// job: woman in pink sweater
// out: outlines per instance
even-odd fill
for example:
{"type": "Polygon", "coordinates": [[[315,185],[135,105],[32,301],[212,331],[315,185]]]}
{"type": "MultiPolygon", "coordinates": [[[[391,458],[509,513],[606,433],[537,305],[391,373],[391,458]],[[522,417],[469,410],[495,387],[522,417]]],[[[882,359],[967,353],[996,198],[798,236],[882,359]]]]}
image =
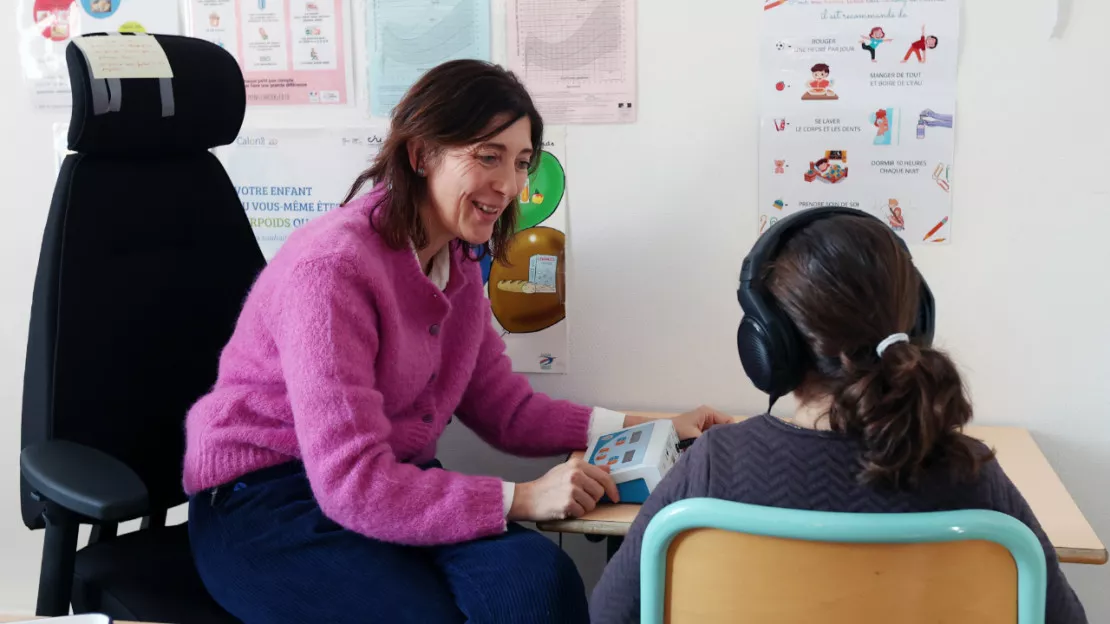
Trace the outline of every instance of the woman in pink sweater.
{"type": "MultiPolygon", "coordinates": [[[[585,590],[573,564],[551,541],[515,523],[576,516],[591,510],[604,493],[616,499],[616,487],[606,472],[577,460],[561,464],[533,483],[515,483],[446,471],[435,460],[436,443],[453,414],[495,448],[523,456],[553,456],[585,448],[589,434],[636,424],[636,417],[553,399],[532,391],[525,377],[513,373],[500,336],[494,329],[477,259],[490,252],[503,259],[518,216],[515,200],[541,147],[542,121],[527,93],[509,72],[478,61],[453,61],[422,76],[393,112],[391,132],[376,161],[354,184],[343,207],[319,217],[294,233],[257,279],[221,359],[217,384],[188,413],[184,484],[190,495],[190,535],[197,568],[214,599],[244,622],[587,622],[585,590]]],[[[694,437],[725,418],[710,409],[697,409],[675,419],[681,438],[694,437]]]]}

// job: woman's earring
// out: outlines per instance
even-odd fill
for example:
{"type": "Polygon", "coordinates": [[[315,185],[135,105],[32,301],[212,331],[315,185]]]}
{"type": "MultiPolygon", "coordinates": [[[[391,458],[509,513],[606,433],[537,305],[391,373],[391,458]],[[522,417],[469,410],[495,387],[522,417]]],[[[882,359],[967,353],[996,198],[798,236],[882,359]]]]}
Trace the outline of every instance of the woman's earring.
{"type": "Polygon", "coordinates": [[[423,177],[426,175],[425,170],[423,167],[418,167],[416,171],[417,175],[421,177],[423,177]]]}

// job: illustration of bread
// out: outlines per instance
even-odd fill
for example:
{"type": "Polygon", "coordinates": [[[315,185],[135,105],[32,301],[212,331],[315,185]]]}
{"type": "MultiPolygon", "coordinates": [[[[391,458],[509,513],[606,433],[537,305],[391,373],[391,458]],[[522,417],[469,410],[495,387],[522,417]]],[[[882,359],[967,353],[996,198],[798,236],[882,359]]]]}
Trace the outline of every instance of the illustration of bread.
{"type": "Polygon", "coordinates": [[[510,292],[527,294],[540,293],[555,293],[557,289],[553,286],[532,283],[526,280],[515,279],[499,280],[496,285],[496,289],[506,292],[510,292]]]}

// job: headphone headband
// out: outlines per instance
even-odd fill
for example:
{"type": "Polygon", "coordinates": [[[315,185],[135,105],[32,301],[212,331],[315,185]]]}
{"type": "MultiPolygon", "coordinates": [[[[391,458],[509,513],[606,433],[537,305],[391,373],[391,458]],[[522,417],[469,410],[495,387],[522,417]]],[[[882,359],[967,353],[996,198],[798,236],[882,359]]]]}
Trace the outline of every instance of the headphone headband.
{"type": "MultiPolygon", "coordinates": [[[[783,246],[794,233],[817,221],[834,216],[854,216],[875,219],[874,215],[854,208],[834,206],[823,206],[804,210],[788,215],[771,226],[756,242],[743,262],[740,275],[741,287],[760,288],[762,279],[761,268],[775,258],[783,246]]],[[[896,236],[897,240],[905,247],[904,241],[896,236]]]]}

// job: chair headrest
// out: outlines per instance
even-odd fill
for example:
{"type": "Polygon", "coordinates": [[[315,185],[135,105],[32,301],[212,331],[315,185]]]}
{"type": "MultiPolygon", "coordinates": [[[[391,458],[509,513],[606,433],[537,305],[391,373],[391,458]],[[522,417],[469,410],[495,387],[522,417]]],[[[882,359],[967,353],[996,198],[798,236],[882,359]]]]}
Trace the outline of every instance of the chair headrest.
{"type": "Polygon", "coordinates": [[[200,39],[171,35],[94,34],[81,38],[106,37],[97,47],[136,44],[132,37],[150,37],[162,48],[173,78],[94,78],[90,73],[89,58],[77,40],[71,41],[66,50],[73,102],[68,138],[69,150],[86,154],[178,153],[205,150],[233,142],[239,132],[245,115],[246,97],[243,75],[234,57],[218,45],[200,39]],[[105,111],[105,101],[113,102],[105,111]]]}

